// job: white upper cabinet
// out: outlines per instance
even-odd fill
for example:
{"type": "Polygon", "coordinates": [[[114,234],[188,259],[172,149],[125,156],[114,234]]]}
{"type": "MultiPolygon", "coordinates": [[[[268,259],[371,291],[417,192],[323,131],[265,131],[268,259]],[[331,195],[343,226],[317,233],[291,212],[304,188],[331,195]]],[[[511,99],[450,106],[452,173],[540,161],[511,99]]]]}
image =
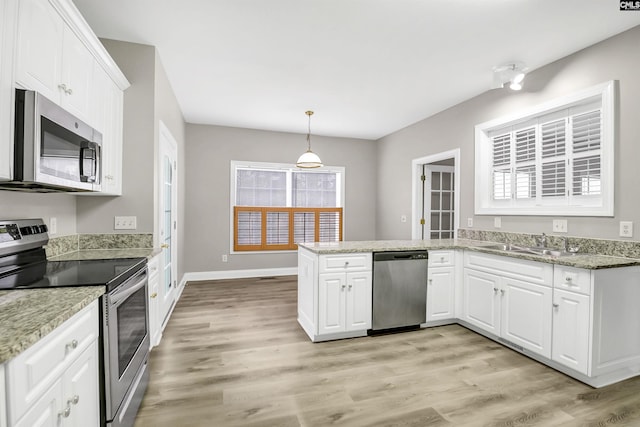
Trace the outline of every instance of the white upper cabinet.
{"type": "Polygon", "coordinates": [[[19,4],[18,17],[18,37],[16,55],[16,82],[24,88],[37,91],[54,102],[59,102],[61,90],[58,86],[62,84],[62,74],[61,70],[64,23],[62,19],[48,1],[34,0],[21,0],[19,4]]]}
{"type": "Polygon", "coordinates": [[[62,18],[48,1],[36,0],[21,0],[19,4],[18,19],[18,42],[16,72],[16,82],[24,88],[38,91],[53,102],[57,103],[82,120],[90,123],[90,105],[94,58],[89,50],[65,23],[62,18]]]}
{"type": "Polygon", "coordinates": [[[17,5],[15,1],[9,0],[0,0],[0,153],[0,181],[12,179],[13,161],[13,104],[14,100],[13,87],[13,67],[14,35],[17,5]]]}

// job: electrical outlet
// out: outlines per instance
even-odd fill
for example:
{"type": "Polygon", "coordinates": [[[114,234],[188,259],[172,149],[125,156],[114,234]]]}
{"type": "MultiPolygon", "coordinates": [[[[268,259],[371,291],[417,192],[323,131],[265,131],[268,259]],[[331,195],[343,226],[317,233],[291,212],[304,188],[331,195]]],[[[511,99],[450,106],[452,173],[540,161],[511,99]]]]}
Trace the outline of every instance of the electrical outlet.
{"type": "Polygon", "coordinates": [[[473,218],[467,218],[467,226],[469,227],[473,227],[473,218]]]}
{"type": "Polygon", "coordinates": [[[501,217],[494,217],[494,227],[497,228],[501,228],[501,217]]]}
{"type": "Polygon", "coordinates": [[[560,233],[567,233],[567,220],[553,220],[552,227],[553,232],[560,233]]]}
{"type": "Polygon", "coordinates": [[[228,256],[227,254],[223,254],[222,257],[222,262],[226,263],[227,261],[228,263],[228,256]]]}
{"type": "Polygon", "coordinates": [[[407,221],[407,216],[405,215],[401,215],[401,221],[402,223],[406,223],[407,221]]]}
{"type": "Polygon", "coordinates": [[[48,232],[49,230],[49,234],[57,234],[57,218],[51,216],[49,226],[48,232]]]}
{"type": "Polygon", "coordinates": [[[114,229],[118,230],[122,230],[126,229],[131,230],[135,230],[137,227],[137,216],[115,216],[114,221],[114,229]]]}
{"type": "Polygon", "coordinates": [[[633,222],[631,221],[620,221],[619,226],[620,224],[620,229],[619,233],[620,237],[626,237],[630,238],[633,237],[633,222]]]}

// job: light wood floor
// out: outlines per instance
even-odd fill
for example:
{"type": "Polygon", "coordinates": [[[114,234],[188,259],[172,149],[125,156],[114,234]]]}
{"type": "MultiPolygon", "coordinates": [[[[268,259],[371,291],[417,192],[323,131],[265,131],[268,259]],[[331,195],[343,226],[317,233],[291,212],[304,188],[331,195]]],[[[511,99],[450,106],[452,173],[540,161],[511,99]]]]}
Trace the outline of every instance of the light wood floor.
{"type": "Polygon", "coordinates": [[[433,328],[398,334],[312,344],[296,322],[296,277],[281,278],[229,280],[187,285],[159,344],[151,353],[151,381],[137,419],[135,427],[230,426],[519,426],[640,426],[640,378],[596,390],[457,325],[433,328]]]}

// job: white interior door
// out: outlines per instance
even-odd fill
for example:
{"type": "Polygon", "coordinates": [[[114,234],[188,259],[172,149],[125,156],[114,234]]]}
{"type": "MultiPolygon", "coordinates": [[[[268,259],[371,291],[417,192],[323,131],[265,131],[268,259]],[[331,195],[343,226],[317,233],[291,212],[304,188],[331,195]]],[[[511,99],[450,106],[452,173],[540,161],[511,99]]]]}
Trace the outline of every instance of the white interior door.
{"type": "Polygon", "coordinates": [[[160,272],[160,287],[159,291],[161,296],[160,311],[163,326],[175,302],[177,282],[177,173],[177,143],[164,124],[160,121],[159,138],[159,209],[158,215],[159,227],[159,242],[162,249],[160,272]]]}
{"type": "Polygon", "coordinates": [[[425,164],[423,167],[423,176],[422,181],[423,185],[422,228],[422,239],[449,239],[455,237],[455,222],[454,218],[455,212],[455,196],[454,192],[455,184],[455,170],[454,166],[444,166],[425,164]]]}

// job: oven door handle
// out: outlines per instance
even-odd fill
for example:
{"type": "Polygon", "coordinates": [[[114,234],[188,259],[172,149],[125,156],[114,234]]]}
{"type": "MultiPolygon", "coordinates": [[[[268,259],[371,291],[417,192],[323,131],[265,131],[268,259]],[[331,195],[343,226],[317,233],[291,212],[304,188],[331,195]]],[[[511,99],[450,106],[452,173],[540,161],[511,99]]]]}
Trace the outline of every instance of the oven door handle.
{"type": "Polygon", "coordinates": [[[147,284],[147,278],[146,273],[143,278],[137,283],[133,286],[129,287],[125,290],[117,292],[109,297],[111,307],[112,306],[117,307],[130,296],[136,292],[147,284]]]}

